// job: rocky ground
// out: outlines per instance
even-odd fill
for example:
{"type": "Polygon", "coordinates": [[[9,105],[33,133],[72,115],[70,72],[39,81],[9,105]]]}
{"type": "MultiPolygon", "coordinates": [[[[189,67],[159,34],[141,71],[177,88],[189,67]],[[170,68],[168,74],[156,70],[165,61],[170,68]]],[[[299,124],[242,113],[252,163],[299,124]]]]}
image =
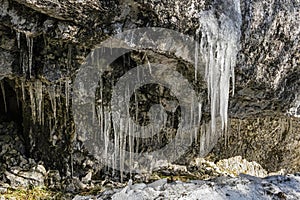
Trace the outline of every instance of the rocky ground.
{"type": "Polygon", "coordinates": [[[269,173],[259,164],[255,162],[250,162],[239,156],[221,160],[217,162],[211,162],[203,158],[198,158],[194,159],[187,165],[178,165],[169,163],[166,161],[160,161],[159,167],[155,168],[151,174],[147,173],[143,174],[133,174],[125,183],[121,183],[108,178],[100,180],[93,180],[90,173],[80,178],[76,177],[62,177],[58,171],[45,168],[42,162],[37,162],[27,156],[22,137],[15,122],[7,122],[3,121],[0,125],[0,176],[0,193],[1,199],[32,199],[41,198],[38,196],[30,195],[29,189],[36,191],[46,199],[73,199],[77,200],[90,199],[161,199],[169,198],[174,199],[196,199],[196,198],[211,199],[296,199],[300,198],[300,174],[285,175],[284,170],[274,173],[269,173]],[[15,198],[13,192],[24,190],[28,191],[20,196],[20,191],[15,198]]]}
{"type": "Polygon", "coordinates": [[[130,180],[125,188],[108,190],[95,196],[82,196],[78,195],[72,200],[81,200],[98,199],[96,200],[109,199],[119,200],[128,199],[186,199],[208,199],[221,200],[228,199],[232,200],[251,199],[275,199],[281,200],[288,199],[300,199],[300,174],[283,176],[271,176],[264,178],[259,178],[248,175],[242,174],[237,177],[219,177],[208,181],[198,180],[192,180],[187,182],[177,181],[169,183],[168,184],[167,179],[161,179],[150,184],[138,183],[140,184],[133,184],[130,180]]]}

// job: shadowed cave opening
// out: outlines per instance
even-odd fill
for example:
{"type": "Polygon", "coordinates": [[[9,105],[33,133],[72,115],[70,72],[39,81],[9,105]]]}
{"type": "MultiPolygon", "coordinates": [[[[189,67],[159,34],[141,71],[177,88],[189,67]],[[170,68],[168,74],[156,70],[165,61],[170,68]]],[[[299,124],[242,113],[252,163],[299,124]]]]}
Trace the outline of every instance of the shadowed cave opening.
{"type": "Polygon", "coordinates": [[[17,124],[19,128],[21,128],[23,120],[22,109],[22,104],[17,95],[14,89],[14,82],[9,80],[10,79],[2,79],[0,82],[0,119],[1,123],[3,121],[8,122],[13,121],[17,124]]]}

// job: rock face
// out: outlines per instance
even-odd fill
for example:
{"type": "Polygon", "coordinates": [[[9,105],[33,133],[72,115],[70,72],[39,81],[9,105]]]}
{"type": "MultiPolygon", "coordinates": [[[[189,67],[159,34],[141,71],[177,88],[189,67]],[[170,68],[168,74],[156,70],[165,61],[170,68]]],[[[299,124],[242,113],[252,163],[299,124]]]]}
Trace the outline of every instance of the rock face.
{"type": "Polygon", "coordinates": [[[20,138],[18,134],[19,130],[16,124],[12,122],[8,123],[0,123],[0,142],[1,146],[0,159],[1,160],[0,171],[2,177],[0,183],[1,184],[3,179],[7,183],[9,183],[12,188],[22,187],[37,186],[44,186],[45,179],[46,175],[46,170],[43,165],[37,163],[32,159],[28,159],[25,153],[25,148],[21,138],[20,138]]]}
{"type": "Polygon", "coordinates": [[[270,172],[285,169],[290,172],[295,171],[299,171],[299,132],[300,128],[298,119],[280,116],[266,117],[262,117],[246,119],[232,119],[231,124],[231,132],[227,139],[222,139],[214,148],[210,155],[212,157],[212,161],[217,161],[218,159],[222,159],[237,156],[239,155],[250,160],[254,160],[261,164],[266,169],[270,172]],[[223,144],[227,143],[227,145],[223,144]]]}
{"type": "MultiPolygon", "coordinates": [[[[242,15],[240,47],[235,68],[235,95],[230,97],[228,112],[231,127],[226,138],[221,140],[211,154],[213,160],[218,160],[228,156],[241,155],[246,158],[260,162],[265,168],[274,171],[287,168],[292,171],[299,170],[299,155],[300,139],[298,135],[300,131],[299,121],[300,111],[300,42],[299,0],[280,1],[273,0],[259,1],[235,0],[221,1],[217,0],[185,1],[171,0],[167,2],[160,2],[152,0],[122,0],[96,1],[92,0],[74,1],[62,1],[0,0],[0,30],[1,34],[0,59],[1,96],[0,100],[1,114],[22,125],[22,136],[25,147],[25,154],[43,162],[48,169],[59,169],[62,176],[74,176],[82,178],[92,170],[94,176],[101,174],[100,169],[104,166],[92,157],[76,135],[72,109],[73,83],[79,68],[93,48],[108,37],[126,30],[141,27],[162,27],[178,31],[196,38],[199,30],[199,12],[210,10],[216,19],[222,21],[220,17],[224,13],[230,19],[236,19],[236,10],[240,10],[242,15]],[[274,158],[279,165],[274,166],[274,158]]],[[[147,49],[126,54],[113,63],[113,71],[107,73],[103,95],[99,102],[105,105],[109,104],[111,93],[111,86],[127,71],[135,66],[154,61],[169,66],[175,63],[179,72],[183,72],[187,80],[194,80],[194,65],[173,54],[167,55],[147,49]]],[[[153,85],[140,90],[149,91],[148,96],[144,94],[138,95],[142,102],[141,108],[143,112],[138,113],[136,119],[141,124],[147,124],[147,112],[150,108],[146,100],[152,99],[152,104],[160,103],[161,99],[173,100],[169,91],[157,89],[162,93],[157,93],[153,85]]],[[[204,77],[199,77],[200,80],[193,82],[193,87],[207,100],[209,95],[204,77]]],[[[208,123],[211,118],[210,101],[204,100],[202,107],[202,124],[208,123]]],[[[140,145],[140,151],[155,146],[150,140],[140,145]]],[[[177,126],[170,126],[166,132],[172,137],[177,126]]],[[[191,153],[199,153],[196,144],[191,153]]],[[[189,54],[188,50],[182,49],[182,54],[189,54]]],[[[227,99],[219,99],[220,103],[227,99]]]]}

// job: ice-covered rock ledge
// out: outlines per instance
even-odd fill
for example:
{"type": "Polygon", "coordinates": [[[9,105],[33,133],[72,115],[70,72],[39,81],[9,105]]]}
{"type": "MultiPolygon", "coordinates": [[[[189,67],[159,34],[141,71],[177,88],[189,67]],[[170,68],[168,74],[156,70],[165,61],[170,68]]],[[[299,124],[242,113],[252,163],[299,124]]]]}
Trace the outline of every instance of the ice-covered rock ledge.
{"type": "Polygon", "coordinates": [[[210,199],[219,200],[228,199],[232,200],[237,199],[239,200],[244,199],[300,199],[300,174],[282,176],[280,175],[261,178],[243,174],[241,174],[237,177],[220,177],[207,181],[195,180],[184,183],[184,182],[179,181],[168,183],[166,178],[159,180],[150,184],[138,183],[140,184],[133,184],[130,180],[127,186],[121,189],[116,189],[108,190],[96,196],[75,196],[72,200],[82,200],[95,199],[99,200],[106,199],[123,200],[128,199],[132,200],[153,199],[210,199]]]}

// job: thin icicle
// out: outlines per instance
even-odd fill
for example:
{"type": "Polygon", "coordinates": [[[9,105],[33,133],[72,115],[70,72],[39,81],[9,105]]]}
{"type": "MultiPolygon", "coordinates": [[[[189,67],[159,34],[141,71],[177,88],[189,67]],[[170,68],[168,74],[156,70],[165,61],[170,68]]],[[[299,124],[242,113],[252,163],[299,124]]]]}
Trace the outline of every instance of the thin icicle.
{"type": "Polygon", "coordinates": [[[129,141],[128,140],[129,149],[129,160],[130,172],[129,170],[130,174],[130,179],[132,175],[133,157],[133,153],[134,147],[133,145],[134,145],[132,138],[133,140],[133,126],[130,122],[128,129],[128,135],[129,141]]]}
{"type": "MultiPolygon", "coordinates": [[[[67,124],[68,116],[69,108],[69,104],[70,98],[69,100],[70,92],[70,84],[69,86],[70,82],[69,77],[67,77],[64,84],[65,94],[65,106],[66,110],[64,118],[64,125],[66,128],[67,124]]],[[[95,107],[93,103],[93,112],[95,112],[95,107]]],[[[95,115],[93,115],[93,116],[93,121],[95,118],[94,119],[95,115]]]]}
{"type": "MultiPolygon", "coordinates": [[[[149,70],[150,74],[152,74],[152,71],[151,64],[148,58],[146,53],[145,53],[142,59],[144,59],[148,62],[147,63],[149,70]]],[[[139,72],[138,75],[139,77],[139,72]]]]}
{"type": "Polygon", "coordinates": [[[25,53],[24,53],[22,49],[21,50],[20,55],[20,59],[22,62],[21,66],[22,68],[22,73],[25,77],[26,73],[26,69],[28,65],[28,60],[25,53]]]}
{"type": "Polygon", "coordinates": [[[30,103],[32,118],[34,125],[36,121],[36,108],[35,97],[33,89],[32,83],[29,83],[29,87],[28,88],[30,99],[30,103]]]}
{"type": "MultiPolygon", "coordinates": [[[[121,182],[123,182],[123,176],[125,160],[126,141],[126,135],[128,135],[128,127],[130,122],[129,105],[125,105],[126,107],[126,114],[124,118],[124,116],[120,116],[120,121],[119,142],[120,146],[119,147],[119,156],[120,172],[121,182]]],[[[130,98],[129,91],[129,86],[127,86],[124,92],[124,97],[125,99],[129,99],[130,98]]],[[[129,134],[130,136],[130,133],[129,134]]]]}
{"type": "MultiPolygon", "coordinates": [[[[197,102],[198,104],[198,117],[197,119],[196,117],[197,121],[195,119],[195,123],[194,127],[197,127],[195,126],[201,124],[202,112],[202,103],[197,102]]],[[[197,141],[198,135],[199,130],[196,128],[195,129],[195,134],[194,139],[195,137],[195,142],[197,141]]]]}
{"type": "Polygon", "coordinates": [[[5,90],[4,86],[3,81],[0,81],[1,89],[3,97],[5,112],[6,114],[7,112],[7,108],[6,97],[5,90]]]}
{"type": "Polygon", "coordinates": [[[25,33],[27,43],[28,51],[28,67],[29,77],[31,77],[32,67],[33,50],[33,39],[31,35],[30,37],[30,34],[26,32],[25,33]]]}
{"type": "Polygon", "coordinates": [[[17,40],[17,44],[19,50],[20,48],[20,32],[18,30],[16,33],[17,40]]]}
{"type": "Polygon", "coordinates": [[[195,78],[194,76],[195,80],[195,83],[197,81],[197,77],[198,65],[198,59],[199,55],[198,57],[199,53],[198,50],[199,52],[198,42],[196,42],[195,49],[195,73],[194,71],[195,75],[194,74],[195,78]]]}
{"type": "MultiPolygon", "coordinates": [[[[56,92],[55,85],[51,86],[50,85],[50,88],[48,88],[49,99],[50,99],[52,110],[53,114],[53,118],[56,123],[56,110],[57,110],[56,106],[57,108],[56,103],[56,92]]],[[[50,128],[52,128],[51,126],[50,128]]]]}
{"type": "Polygon", "coordinates": [[[137,68],[137,81],[140,82],[141,81],[140,72],[139,68],[137,68]]]}
{"type": "Polygon", "coordinates": [[[198,110],[198,116],[199,114],[198,120],[198,124],[200,124],[202,116],[202,103],[199,103],[198,110]]]}
{"type": "Polygon", "coordinates": [[[24,83],[25,85],[25,80],[21,79],[21,84],[22,96],[23,104],[25,101],[25,88],[24,83]]]}
{"type": "Polygon", "coordinates": [[[112,56],[113,53],[112,40],[110,40],[110,53],[112,56]]]}
{"type": "MultiPolygon", "coordinates": [[[[67,62],[67,67],[68,73],[71,68],[71,64],[72,58],[71,59],[72,55],[72,47],[70,43],[68,46],[67,62]]],[[[93,58],[95,56],[91,56],[93,60],[93,58]]]]}
{"type": "Polygon", "coordinates": [[[96,116],[95,103],[93,102],[91,106],[92,112],[92,123],[95,124],[96,116]]]}
{"type": "MultiPolygon", "coordinates": [[[[195,128],[195,117],[197,116],[194,116],[195,102],[195,100],[192,96],[191,104],[190,117],[190,121],[189,119],[190,123],[190,127],[193,128],[191,127],[195,128]]],[[[191,143],[193,142],[192,139],[193,141],[193,136],[191,133],[190,136],[191,143]]]]}
{"type": "MultiPolygon", "coordinates": [[[[139,113],[139,107],[138,102],[137,91],[135,91],[134,94],[135,110],[135,117],[136,123],[139,123],[139,115],[138,117],[139,113]]],[[[136,151],[134,152],[138,153],[139,145],[139,140],[137,140],[136,145],[136,151]]],[[[139,73],[139,70],[137,70],[137,73],[139,73]]],[[[139,79],[139,74],[137,75],[138,77],[139,79]]],[[[134,129],[133,131],[135,131],[134,129]]]]}
{"type": "Polygon", "coordinates": [[[42,101],[41,109],[42,111],[41,115],[42,113],[41,120],[41,124],[44,128],[45,120],[45,112],[44,105],[44,101],[42,101]]]}
{"type": "Polygon", "coordinates": [[[16,88],[15,90],[16,95],[17,107],[18,108],[20,108],[20,97],[18,92],[16,88]]]}
{"type": "Polygon", "coordinates": [[[196,35],[195,38],[196,36],[195,51],[195,59],[194,57],[195,61],[194,72],[194,77],[196,83],[197,81],[198,65],[199,55],[199,44],[197,40],[198,40],[198,38],[200,29],[199,27],[196,31],[196,35]]]}
{"type": "Polygon", "coordinates": [[[104,112],[104,138],[105,154],[106,164],[108,160],[108,151],[109,141],[109,137],[111,130],[111,114],[108,112],[104,112]]]}
{"type": "Polygon", "coordinates": [[[150,74],[152,74],[151,64],[150,63],[148,59],[147,60],[147,61],[149,69],[150,74]]]}
{"type": "Polygon", "coordinates": [[[69,104],[70,98],[69,100],[70,94],[70,84],[69,86],[70,82],[69,77],[67,77],[65,83],[65,97],[66,99],[65,104],[67,112],[68,112],[69,108],[69,104]]]}
{"type": "Polygon", "coordinates": [[[124,163],[124,140],[126,141],[125,137],[124,139],[124,135],[126,132],[126,123],[122,117],[120,120],[120,125],[119,142],[119,151],[118,149],[119,157],[119,162],[121,182],[123,182],[124,163]]]}
{"type": "Polygon", "coordinates": [[[35,96],[36,102],[37,116],[37,120],[41,125],[42,121],[42,112],[43,112],[42,108],[43,94],[42,95],[43,91],[43,85],[41,81],[40,80],[36,80],[35,85],[35,96]]]}

